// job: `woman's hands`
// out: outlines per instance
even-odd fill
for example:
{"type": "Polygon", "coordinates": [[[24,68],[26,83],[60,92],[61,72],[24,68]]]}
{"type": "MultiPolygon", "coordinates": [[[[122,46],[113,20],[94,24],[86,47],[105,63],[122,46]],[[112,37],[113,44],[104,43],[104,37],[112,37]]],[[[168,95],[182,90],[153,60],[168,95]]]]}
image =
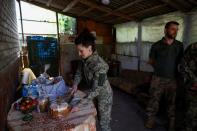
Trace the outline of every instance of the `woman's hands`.
{"type": "Polygon", "coordinates": [[[71,95],[72,94],[73,95],[77,92],[78,86],[74,84],[72,87],[71,95]]]}

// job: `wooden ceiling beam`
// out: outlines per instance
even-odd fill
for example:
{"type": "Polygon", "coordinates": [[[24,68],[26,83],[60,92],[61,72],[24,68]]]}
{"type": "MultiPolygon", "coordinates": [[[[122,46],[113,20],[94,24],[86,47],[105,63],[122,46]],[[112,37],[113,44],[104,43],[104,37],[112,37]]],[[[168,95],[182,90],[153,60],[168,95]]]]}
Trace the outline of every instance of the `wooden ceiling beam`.
{"type": "Polygon", "coordinates": [[[145,0],[136,0],[134,1],[133,1],[125,5],[120,7],[120,8],[115,9],[114,11],[118,11],[129,7],[133,6],[133,5],[143,1],[145,0]]]}
{"type": "Polygon", "coordinates": [[[48,0],[48,3],[47,1],[46,6],[48,6],[48,8],[51,4],[53,0],[48,0]]]}
{"type": "Polygon", "coordinates": [[[78,15],[79,16],[81,16],[93,10],[95,8],[91,7],[89,8],[78,15]]]}
{"type": "Polygon", "coordinates": [[[195,0],[189,0],[189,2],[195,5],[197,5],[197,1],[195,0]]]}
{"type": "Polygon", "coordinates": [[[63,12],[67,12],[75,6],[80,0],[72,0],[63,10],[63,12]]]}
{"type": "Polygon", "coordinates": [[[187,12],[189,10],[187,6],[182,5],[176,1],[172,0],[160,0],[163,2],[174,8],[183,12],[187,12]]]}
{"type": "Polygon", "coordinates": [[[127,4],[125,4],[125,5],[120,7],[116,9],[111,12],[108,13],[101,16],[96,17],[95,19],[100,19],[109,15],[111,15],[111,14],[124,9],[130,7],[135,4],[141,2],[145,0],[135,0],[127,4]]]}
{"type": "Polygon", "coordinates": [[[30,0],[32,1],[22,0],[20,1],[24,1],[31,4],[41,7],[46,9],[51,10],[55,12],[59,13],[73,17],[77,17],[73,15],[73,14],[65,12],[62,12],[61,7],[55,7],[57,8],[50,6],[51,7],[46,6],[46,4],[38,2],[37,0],[36,1],[30,0]]]}
{"type": "Polygon", "coordinates": [[[178,3],[182,6],[189,10],[193,7],[192,6],[188,1],[189,0],[185,1],[187,0],[176,0],[177,2],[178,3]]]}
{"type": "Polygon", "coordinates": [[[167,4],[161,4],[163,5],[158,5],[151,8],[148,8],[141,11],[130,14],[128,15],[133,17],[141,14],[146,14],[146,13],[154,11],[167,6],[167,4]]]}
{"type": "Polygon", "coordinates": [[[34,0],[16,0],[19,1],[30,2],[34,0]]]}
{"type": "Polygon", "coordinates": [[[113,12],[112,11],[113,11],[113,10],[105,6],[96,4],[96,3],[86,0],[80,0],[80,4],[81,3],[90,7],[92,7],[98,10],[108,13],[112,13],[112,15],[121,17],[122,18],[129,20],[130,20],[134,19],[124,14],[116,12],[115,13],[113,12]]]}
{"type": "Polygon", "coordinates": [[[112,25],[116,24],[119,24],[127,22],[128,22],[130,21],[126,20],[120,18],[116,18],[116,19],[105,21],[104,22],[104,23],[109,24],[114,24],[112,25]]]}
{"type": "MultiPolygon", "coordinates": [[[[166,6],[168,5],[166,4],[161,4],[163,5],[158,5],[151,8],[145,9],[141,11],[130,14],[127,15],[133,18],[136,18],[133,20],[137,20],[137,15],[149,13],[147,12],[153,12],[151,11],[157,10],[166,6]]],[[[117,18],[115,19],[114,19],[106,21],[106,23],[112,23],[110,22],[114,23],[118,23],[115,21],[119,21],[121,19],[117,18]]]]}
{"type": "Polygon", "coordinates": [[[113,21],[118,21],[122,19],[119,17],[114,19],[104,21],[104,23],[116,23],[113,21]]]}
{"type": "MultiPolygon", "coordinates": [[[[79,18],[87,19],[88,18],[78,16],[70,13],[68,12],[64,12],[62,11],[62,7],[60,5],[56,5],[54,8],[53,5],[52,5],[48,7],[46,4],[47,3],[42,3],[37,0],[20,0],[28,3],[29,3],[33,5],[35,5],[43,8],[46,9],[59,13],[65,15],[72,17],[79,18]]],[[[103,21],[99,21],[95,20],[96,22],[105,23],[103,21]]],[[[107,24],[106,22],[105,24],[107,24]]]]}

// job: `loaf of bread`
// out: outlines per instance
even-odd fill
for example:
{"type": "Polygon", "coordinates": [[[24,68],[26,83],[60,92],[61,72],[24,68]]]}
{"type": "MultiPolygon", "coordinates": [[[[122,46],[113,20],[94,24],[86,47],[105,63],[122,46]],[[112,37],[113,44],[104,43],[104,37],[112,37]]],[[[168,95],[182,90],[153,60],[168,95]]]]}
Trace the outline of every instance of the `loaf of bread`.
{"type": "Polygon", "coordinates": [[[65,103],[54,103],[50,105],[50,113],[52,117],[52,118],[67,117],[71,110],[71,109],[68,104],[69,103],[63,102],[65,103]]]}

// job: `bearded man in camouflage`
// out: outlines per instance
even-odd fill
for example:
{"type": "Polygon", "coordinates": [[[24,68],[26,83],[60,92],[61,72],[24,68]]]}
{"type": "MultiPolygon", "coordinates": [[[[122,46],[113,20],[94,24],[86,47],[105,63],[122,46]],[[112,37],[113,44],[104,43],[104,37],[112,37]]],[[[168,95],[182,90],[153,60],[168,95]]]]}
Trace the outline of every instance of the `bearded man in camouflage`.
{"type": "Polygon", "coordinates": [[[178,26],[179,24],[175,21],[169,21],[165,26],[165,30],[164,28],[165,35],[161,40],[157,42],[152,45],[149,57],[150,58],[148,63],[152,65],[154,69],[154,74],[152,78],[150,90],[150,99],[147,108],[147,112],[148,118],[145,123],[145,127],[149,128],[153,128],[155,125],[155,117],[159,109],[159,108],[161,97],[164,97],[166,103],[168,115],[168,131],[174,131],[175,129],[175,105],[176,91],[177,85],[176,81],[178,73],[178,63],[179,63],[183,53],[183,44],[175,39],[178,31],[178,26]]]}

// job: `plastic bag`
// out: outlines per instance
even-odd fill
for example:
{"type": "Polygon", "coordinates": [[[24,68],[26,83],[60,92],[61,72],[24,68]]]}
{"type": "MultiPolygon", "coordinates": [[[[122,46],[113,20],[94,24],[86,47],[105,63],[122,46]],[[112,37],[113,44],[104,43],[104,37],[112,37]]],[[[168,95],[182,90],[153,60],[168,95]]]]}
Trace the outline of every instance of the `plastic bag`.
{"type": "Polygon", "coordinates": [[[59,77],[55,77],[52,84],[49,84],[41,85],[39,92],[40,97],[42,95],[49,96],[50,101],[56,100],[55,99],[59,96],[63,96],[67,93],[69,88],[65,83],[62,77],[60,75],[59,77]]]}
{"type": "Polygon", "coordinates": [[[36,85],[25,85],[24,87],[23,85],[22,93],[22,97],[26,97],[30,96],[36,98],[38,97],[38,86],[36,85]]]}

